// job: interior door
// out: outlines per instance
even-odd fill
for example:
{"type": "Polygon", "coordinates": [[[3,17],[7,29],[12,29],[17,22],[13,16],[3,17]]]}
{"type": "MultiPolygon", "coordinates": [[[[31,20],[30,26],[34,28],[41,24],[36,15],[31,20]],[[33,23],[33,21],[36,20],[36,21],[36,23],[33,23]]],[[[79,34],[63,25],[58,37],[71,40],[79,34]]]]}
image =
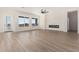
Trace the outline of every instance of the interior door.
{"type": "Polygon", "coordinates": [[[77,32],[77,17],[78,19],[77,15],[77,11],[73,11],[68,13],[69,23],[69,31],[73,31],[77,32]]]}

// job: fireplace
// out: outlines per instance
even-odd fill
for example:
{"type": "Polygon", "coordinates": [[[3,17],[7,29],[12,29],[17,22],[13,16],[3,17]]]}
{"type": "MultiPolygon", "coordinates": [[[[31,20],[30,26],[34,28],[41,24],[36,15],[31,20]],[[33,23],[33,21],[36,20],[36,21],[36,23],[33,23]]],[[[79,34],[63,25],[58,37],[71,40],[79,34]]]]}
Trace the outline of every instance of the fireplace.
{"type": "Polygon", "coordinates": [[[49,25],[49,28],[59,28],[59,25],[49,25]]]}

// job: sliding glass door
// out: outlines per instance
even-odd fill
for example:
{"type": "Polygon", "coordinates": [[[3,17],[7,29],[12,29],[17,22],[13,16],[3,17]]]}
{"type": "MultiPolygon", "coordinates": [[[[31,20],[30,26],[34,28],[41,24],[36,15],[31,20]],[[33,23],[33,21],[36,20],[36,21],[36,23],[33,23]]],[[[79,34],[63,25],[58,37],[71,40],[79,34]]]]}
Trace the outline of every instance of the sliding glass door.
{"type": "Polygon", "coordinates": [[[21,27],[29,27],[29,23],[31,23],[29,21],[29,17],[19,16],[18,21],[18,26],[21,27]]]}
{"type": "Polygon", "coordinates": [[[38,25],[38,18],[32,18],[25,16],[18,16],[17,25],[18,25],[18,29],[19,31],[28,30],[37,29],[38,25]]]}

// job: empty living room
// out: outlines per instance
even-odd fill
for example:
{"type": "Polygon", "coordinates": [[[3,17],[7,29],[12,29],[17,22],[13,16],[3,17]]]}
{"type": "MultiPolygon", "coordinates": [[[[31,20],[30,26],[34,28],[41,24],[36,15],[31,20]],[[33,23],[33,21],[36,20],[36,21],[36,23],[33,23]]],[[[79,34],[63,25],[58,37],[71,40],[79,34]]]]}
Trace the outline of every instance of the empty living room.
{"type": "Polygon", "coordinates": [[[79,59],[79,0],[0,0],[0,59],[79,59]]]}
{"type": "Polygon", "coordinates": [[[79,33],[78,35],[79,31],[79,7],[0,7],[0,52],[79,52],[79,33]]]}

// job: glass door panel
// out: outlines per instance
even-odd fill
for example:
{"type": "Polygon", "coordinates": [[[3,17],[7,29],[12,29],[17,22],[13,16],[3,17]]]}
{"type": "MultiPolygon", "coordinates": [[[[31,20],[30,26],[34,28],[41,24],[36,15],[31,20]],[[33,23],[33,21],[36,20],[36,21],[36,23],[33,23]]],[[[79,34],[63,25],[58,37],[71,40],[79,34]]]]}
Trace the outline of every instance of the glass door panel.
{"type": "Polygon", "coordinates": [[[12,31],[12,26],[11,28],[12,21],[11,16],[6,16],[4,20],[5,24],[4,22],[4,31],[12,31]]]}

